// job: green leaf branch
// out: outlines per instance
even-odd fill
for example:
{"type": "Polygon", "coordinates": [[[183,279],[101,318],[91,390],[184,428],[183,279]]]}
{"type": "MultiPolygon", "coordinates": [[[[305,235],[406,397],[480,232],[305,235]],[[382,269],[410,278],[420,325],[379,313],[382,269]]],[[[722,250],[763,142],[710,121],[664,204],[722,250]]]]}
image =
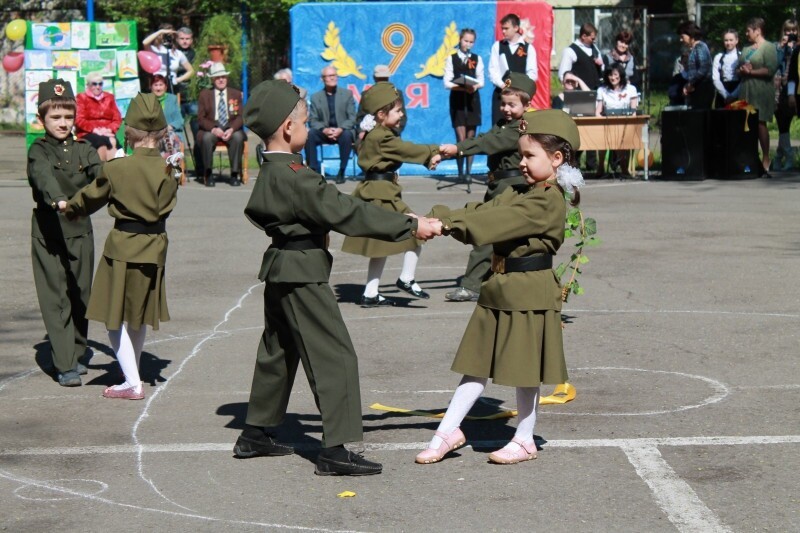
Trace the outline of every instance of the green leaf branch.
{"type": "Polygon", "coordinates": [[[569,260],[558,265],[555,271],[562,285],[562,301],[566,303],[571,294],[579,295],[584,293],[584,288],[580,286],[577,278],[582,272],[582,265],[588,264],[589,258],[583,249],[598,245],[602,242],[596,237],[597,229],[596,219],[590,218],[585,218],[581,210],[576,206],[567,211],[565,223],[565,241],[574,238],[578,240],[574,243],[574,248],[569,260]]]}

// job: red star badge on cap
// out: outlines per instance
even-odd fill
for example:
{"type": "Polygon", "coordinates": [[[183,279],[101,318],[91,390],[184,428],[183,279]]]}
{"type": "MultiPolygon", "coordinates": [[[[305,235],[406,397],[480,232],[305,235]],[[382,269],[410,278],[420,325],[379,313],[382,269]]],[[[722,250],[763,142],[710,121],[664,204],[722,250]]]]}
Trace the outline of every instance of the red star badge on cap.
{"type": "Polygon", "coordinates": [[[53,89],[55,94],[56,95],[61,97],[65,90],[64,86],[60,84],[56,84],[53,89]]]}

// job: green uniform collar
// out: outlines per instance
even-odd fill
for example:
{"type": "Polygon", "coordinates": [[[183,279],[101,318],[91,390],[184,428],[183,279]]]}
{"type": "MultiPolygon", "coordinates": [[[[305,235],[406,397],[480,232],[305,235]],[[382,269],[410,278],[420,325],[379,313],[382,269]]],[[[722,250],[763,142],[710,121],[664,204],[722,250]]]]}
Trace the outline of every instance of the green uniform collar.
{"type": "Polygon", "coordinates": [[[301,154],[297,154],[285,152],[269,152],[264,154],[264,161],[276,163],[297,163],[302,164],[303,162],[301,154]]]}
{"type": "Polygon", "coordinates": [[[44,140],[49,144],[58,146],[59,145],[65,145],[69,146],[74,143],[74,139],[72,135],[68,135],[65,139],[59,140],[52,136],[48,133],[45,133],[44,140]]]}
{"type": "Polygon", "coordinates": [[[138,148],[134,148],[133,155],[151,156],[162,156],[158,148],[136,147],[138,148]]]}

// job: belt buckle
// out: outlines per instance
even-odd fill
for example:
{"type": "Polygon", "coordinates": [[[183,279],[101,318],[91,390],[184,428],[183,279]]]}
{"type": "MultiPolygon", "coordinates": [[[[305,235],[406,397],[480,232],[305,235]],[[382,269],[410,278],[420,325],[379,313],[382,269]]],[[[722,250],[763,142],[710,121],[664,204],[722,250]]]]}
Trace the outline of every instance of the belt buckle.
{"type": "Polygon", "coordinates": [[[497,254],[492,254],[491,265],[491,270],[496,273],[505,274],[505,257],[496,255],[497,254]]]}

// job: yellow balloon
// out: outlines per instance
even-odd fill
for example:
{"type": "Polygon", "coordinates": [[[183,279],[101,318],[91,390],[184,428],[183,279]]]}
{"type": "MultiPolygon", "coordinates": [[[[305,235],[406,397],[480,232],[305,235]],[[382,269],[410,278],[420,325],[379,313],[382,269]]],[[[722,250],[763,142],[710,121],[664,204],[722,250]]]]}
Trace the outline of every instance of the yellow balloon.
{"type": "Polygon", "coordinates": [[[6,36],[10,39],[15,41],[21,39],[25,36],[27,29],[27,25],[25,21],[20,19],[16,19],[9,23],[6,27],[6,36]]]}

